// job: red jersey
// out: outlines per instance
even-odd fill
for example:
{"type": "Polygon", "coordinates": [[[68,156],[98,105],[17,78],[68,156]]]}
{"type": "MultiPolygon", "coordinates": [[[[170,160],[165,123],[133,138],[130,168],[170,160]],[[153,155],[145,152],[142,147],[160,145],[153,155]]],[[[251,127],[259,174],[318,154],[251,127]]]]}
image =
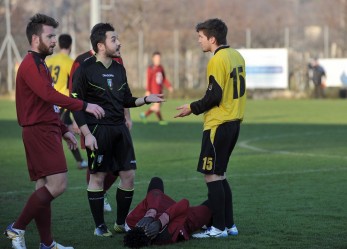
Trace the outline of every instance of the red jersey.
{"type": "MultiPolygon", "coordinates": [[[[147,194],[145,199],[136,206],[128,215],[126,219],[126,225],[131,229],[135,228],[137,222],[145,216],[152,216],[154,209],[155,219],[168,222],[167,227],[169,233],[172,239],[167,243],[173,243],[181,239],[188,240],[190,235],[201,228],[202,226],[210,223],[212,216],[210,209],[206,206],[200,205],[202,206],[190,207],[187,199],[176,202],[159,190],[155,189],[147,193],[147,194]]],[[[153,244],[157,243],[154,239],[153,244]]]]}
{"type": "Polygon", "coordinates": [[[23,60],[19,67],[16,80],[16,106],[18,122],[20,126],[28,126],[38,124],[49,124],[61,126],[63,135],[67,130],[61,121],[59,115],[59,110],[58,106],[71,110],[77,111],[84,109],[84,102],[80,100],[70,98],[56,91],[53,86],[53,81],[44,60],[45,56],[30,50],[23,60]]]}
{"type": "Polygon", "coordinates": [[[71,94],[73,84],[71,83],[73,82],[72,79],[75,72],[80,65],[82,63],[87,59],[92,56],[94,55],[92,50],[90,50],[86,52],[77,56],[73,63],[73,64],[70,71],[69,84],[69,91],[71,94]]]}
{"type": "Polygon", "coordinates": [[[147,68],[147,85],[146,90],[150,92],[152,94],[161,94],[163,90],[163,85],[164,85],[168,88],[172,87],[170,82],[166,79],[164,70],[162,66],[161,65],[157,66],[152,65],[147,68]]]}

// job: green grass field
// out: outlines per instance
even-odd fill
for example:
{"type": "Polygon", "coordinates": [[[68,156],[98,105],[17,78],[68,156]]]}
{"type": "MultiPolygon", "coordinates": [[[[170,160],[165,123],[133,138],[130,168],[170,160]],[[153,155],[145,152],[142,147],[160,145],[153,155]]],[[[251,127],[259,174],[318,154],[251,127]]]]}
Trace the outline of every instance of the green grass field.
{"type": "MultiPolygon", "coordinates": [[[[269,100],[267,101],[248,101],[245,119],[242,125],[240,137],[228,167],[228,176],[233,189],[235,218],[240,233],[237,237],[222,239],[195,240],[159,248],[255,248],[259,249],[278,248],[347,248],[347,122],[346,111],[347,102],[342,100],[326,100],[322,101],[308,100],[269,100]]],[[[197,159],[199,154],[202,129],[202,117],[191,116],[183,119],[173,119],[175,107],[186,102],[181,100],[169,100],[163,107],[164,116],[169,122],[169,126],[159,126],[153,116],[146,125],[139,122],[139,114],[145,107],[131,110],[134,123],[132,133],[138,165],[135,194],[132,207],[144,197],[148,181],[153,176],[159,176],[164,179],[166,192],[175,199],[188,198],[193,206],[200,203],[207,197],[207,190],[202,175],[196,172],[197,159]]],[[[3,229],[18,216],[34,186],[29,180],[21,137],[21,129],[17,126],[14,103],[7,100],[0,100],[0,170],[1,174],[0,213],[0,228],[3,229]]],[[[86,196],[85,172],[77,169],[68,150],[66,154],[69,166],[69,187],[66,193],[53,202],[53,231],[56,240],[65,245],[73,245],[75,249],[122,248],[123,235],[116,235],[112,238],[100,238],[93,236],[93,223],[86,196]]],[[[27,227],[26,238],[28,249],[38,248],[39,239],[34,222],[27,227]]],[[[115,218],[115,187],[109,191],[113,212],[104,214],[108,225],[112,229],[115,218]]],[[[10,249],[10,241],[1,236],[0,249],[10,249]]]]}

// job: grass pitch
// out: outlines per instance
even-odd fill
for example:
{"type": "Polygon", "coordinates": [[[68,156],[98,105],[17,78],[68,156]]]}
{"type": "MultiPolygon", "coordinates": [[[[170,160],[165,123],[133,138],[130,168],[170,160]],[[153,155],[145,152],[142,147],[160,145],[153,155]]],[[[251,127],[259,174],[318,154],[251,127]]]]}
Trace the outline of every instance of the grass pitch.
{"type": "MultiPolygon", "coordinates": [[[[233,189],[235,220],[240,232],[239,236],[222,239],[194,240],[160,248],[254,248],[260,249],[276,248],[347,248],[347,133],[346,102],[342,100],[273,100],[269,101],[247,101],[246,116],[241,128],[241,134],[228,167],[228,177],[233,189]]],[[[205,200],[207,192],[202,175],[195,171],[200,148],[202,129],[202,116],[192,116],[181,119],[173,119],[175,107],[190,101],[178,100],[170,100],[163,105],[164,118],[169,121],[169,126],[159,126],[154,116],[150,117],[146,126],[139,121],[139,113],[147,107],[132,109],[134,125],[132,133],[138,165],[136,176],[136,188],[132,208],[144,197],[147,185],[152,176],[159,176],[164,179],[166,192],[175,199],[188,198],[193,206],[205,200]]],[[[100,238],[93,236],[93,223],[87,200],[85,176],[85,171],[77,170],[70,151],[66,150],[66,155],[69,166],[69,187],[66,193],[52,203],[53,229],[55,239],[60,243],[73,246],[77,249],[122,248],[123,235],[116,235],[112,238],[100,238]]],[[[18,216],[34,186],[28,179],[24,151],[21,138],[21,130],[17,124],[14,103],[6,100],[0,100],[0,170],[1,174],[0,213],[0,227],[3,229],[18,216]]],[[[40,241],[33,221],[28,227],[26,234],[27,248],[37,248],[40,241]]],[[[107,225],[112,229],[115,218],[115,186],[108,193],[114,211],[105,214],[107,225]]],[[[1,236],[0,241],[0,249],[10,249],[10,241],[1,236]]]]}

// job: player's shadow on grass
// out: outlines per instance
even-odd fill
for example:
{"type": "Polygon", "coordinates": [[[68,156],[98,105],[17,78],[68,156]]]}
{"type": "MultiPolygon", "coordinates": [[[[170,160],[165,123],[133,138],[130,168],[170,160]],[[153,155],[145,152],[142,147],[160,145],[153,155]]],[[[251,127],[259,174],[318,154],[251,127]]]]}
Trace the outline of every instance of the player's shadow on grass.
{"type": "MultiPolygon", "coordinates": [[[[347,132],[344,125],[324,124],[287,124],[289,123],[274,124],[262,123],[252,124],[242,123],[239,141],[250,140],[257,142],[263,140],[267,143],[277,143],[281,140],[289,143],[293,143],[297,145],[304,144],[307,146],[323,146],[330,145],[335,147],[344,145],[347,132]]],[[[143,124],[139,122],[135,122],[131,131],[134,142],[147,143],[155,142],[164,143],[177,143],[177,145],[184,145],[184,143],[195,143],[200,146],[203,128],[202,123],[196,122],[172,122],[165,126],[161,126],[156,123],[151,123],[143,124]]],[[[4,149],[13,142],[18,142],[22,140],[22,130],[16,120],[0,120],[0,146],[4,149]]]]}
{"type": "MultiPolygon", "coordinates": [[[[262,123],[252,124],[242,123],[239,141],[250,139],[259,140],[269,137],[285,137],[299,141],[303,140],[307,142],[307,138],[311,138],[312,142],[316,141],[318,143],[324,142],[322,140],[335,140],[347,136],[347,131],[344,125],[324,124],[292,124],[286,123],[280,124],[262,123]]],[[[175,123],[173,122],[166,126],[161,126],[156,123],[151,123],[143,124],[135,121],[131,132],[132,134],[133,140],[142,142],[143,141],[152,141],[172,143],[196,142],[200,144],[203,130],[203,127],[201,123],[193,122],[187,122],[183,123],[179,122],[175,123]]]]}

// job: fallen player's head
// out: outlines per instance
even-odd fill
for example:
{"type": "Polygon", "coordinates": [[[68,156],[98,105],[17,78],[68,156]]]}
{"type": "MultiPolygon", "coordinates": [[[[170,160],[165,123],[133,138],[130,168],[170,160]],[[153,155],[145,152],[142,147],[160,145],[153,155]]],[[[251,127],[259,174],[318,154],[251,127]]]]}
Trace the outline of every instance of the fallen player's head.
{"type": "Polygon", "coordinates": [[[127,233],[124,238],[123,242],[125,247],[134,248],[138,248],[145,247],[150,245],[151,239],[148,237],[147,236],[142,228],[135,227],[135,228],[127,232],[127,233]]]}

